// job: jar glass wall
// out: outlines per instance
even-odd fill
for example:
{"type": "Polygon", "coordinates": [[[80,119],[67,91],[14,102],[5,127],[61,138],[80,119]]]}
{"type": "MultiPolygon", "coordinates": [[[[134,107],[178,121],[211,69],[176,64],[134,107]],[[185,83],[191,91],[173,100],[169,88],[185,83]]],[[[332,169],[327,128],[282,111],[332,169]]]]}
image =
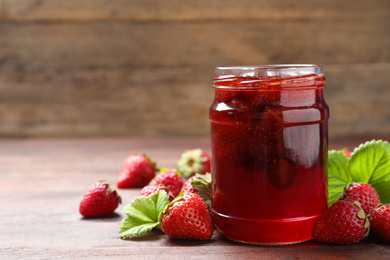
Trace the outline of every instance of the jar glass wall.
{"type": "Polygon", "coordinates": [[[317,65],[267,65],[252,67],[217,67],[214,80],[215,98],[210,108],[212,157],[213,195],[211,214],[217,229],[228,238],[236,241],[259,244],[290,244],[312,239],[311,231],[315,221],[327,207],[327,123],[329,116],[329,110],[323,95],[323,91],[325,79],[322,73],[322,67],[317,65]]]}

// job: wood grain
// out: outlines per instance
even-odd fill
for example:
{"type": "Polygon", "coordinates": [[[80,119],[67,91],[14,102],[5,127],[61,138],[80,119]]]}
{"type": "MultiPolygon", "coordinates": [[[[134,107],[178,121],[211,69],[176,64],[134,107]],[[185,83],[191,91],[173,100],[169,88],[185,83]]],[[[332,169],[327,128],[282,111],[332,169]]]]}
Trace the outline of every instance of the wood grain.
{"type": "Polygon", "coordinates": [[[78,1],[38,0],[3,0],[1,5],[0,48],[0,136],[184,136],[209,135],[208,108],[214,95],[211,88],[214,66],[286,63],[316,63],[324,65],[327,78],[326,99],[331,107],[330,136],[337,136],[369,134],[380,136],[390,133],[390,118],[388,106],[390,95],[388,86],[390,70],[390,2],[385,0],[361,1],[299,1],[226,1],[159,1],[119,0],[115,1],[95,0],[78,1]]]}
{"type": "MultiPolygon", "coordinates": [[[[69,72],[7,73],[6,77],[0,78],[0,86],[13,86],[11,87],[0,87],[0,116],[3,122],[0,126],[0,136],[54,136],[71,134],[75,136],[132,136],[184,136],[209,135],[208,109],[213,99],[213,91],[210,84],[211,70],[199,69],[195,73],[208,76],[192,79],[194,70],[188,68],[156,69],[154,75],[149,77],[149,71],[135,69],[130,72],[117,70],[109,71],[105,70],[69,72]],[[178,86],[174,91],[170,88],[174,85],[178,86]]],[[[390,89],[384,86],[382,82],[390,82],[389,65],[361,65],[359,66],[348,66],[346,71],[345,66],[329,66],[325,68],[325,74],[328,78],[325,97],[331,109],[331,117],[329,123],[329,137],[335,137],[346,135],[374,135],[380,138],[390,133],[388,101],[390,94],[390,89]]]]}
{"type": "MultiPolygon", "coordinates": [[[[292,246],[274,247],[250,246],[229,241],[216,231],[212,239],[207,242],[174,240],[157,231],[143,237],[125,240],[119,240],[118,233],[120,222],[124,216],[123,207],[132,201],[140,189],[120,189],[124,203],[111,215],[102,218],[86,219],[82,218],[78,211],[80,201],[87,188],[98,179],[105,179],[114,185],[122,161],[127,155],[137,153],[148,153],[161,166],[174,167],[182,152],[187,149],[201,148],[209,152],[210,146],[209,138],[141,139],[122,138],[88,139],[0,139],[0,194],[2,206],[0,213],[0,259],[7,259],[119,259],[139,257],[145,259],[255,259],[263,258],[270,259],[388,259],[390,255],[389,246],[370,239],[354,245],[338,246],[324,245],[313,241],[292,246]]],[[[355,147],[371,136],[355,139],[344,139],[330,142],[330,149],[339,149],[343,147],[355,147]]]]}
{"type": "Polygon", "coordinates": [[[191,1],[169,0],[162,2],[158,0],[143,1],[139,0],[86,0],[82,1],[72,0],[65,1],[57,0],[3,0],[4,6],[2,12],[4,21],[67,21],[71,20],[82,21],[100,20],[111,21],[115,20],[124,21],[170,21],[219,20],[223,19],[230,20],[240,20],[263,19],[269,20],[276,19],[284,20],[289,19],[331,19],[336,18],[344,20],[349,18],[376,17],[389,14],[389,2],[385,0],[372,0],[369,5],[365,0],[345,1],[329,0],[325,2],[317,0],[305,0],[297,2],[292,0],[275,0],[271,2],[263,0],[257,1],[243,0],[239,2],[233,0],[217,1],[209,1],[205,0],[191,1]]]}
{"type": "Polygon", "coordinates": [[[144,23],[140,24],[95,22],[91,23],[39,24],[29,24],[2,23],[1,30],[0,49],[2,53],[0,72],[15,71],[25,72],[47,70],[76,71],[80,69],[88,69],[92,70],[97,68],[114,69],[148,68],[152,74],[155,67],[209,67],[211,71],[214,67],[232,64],[306,63],[333,64],[390,63],[390,36],[388,32],[388,26],[380,25],[380,21],[348,20],[341,23],[337,20],[299,21],[282,22],[276,21],[259,21],[192,23],[144,23]]]}

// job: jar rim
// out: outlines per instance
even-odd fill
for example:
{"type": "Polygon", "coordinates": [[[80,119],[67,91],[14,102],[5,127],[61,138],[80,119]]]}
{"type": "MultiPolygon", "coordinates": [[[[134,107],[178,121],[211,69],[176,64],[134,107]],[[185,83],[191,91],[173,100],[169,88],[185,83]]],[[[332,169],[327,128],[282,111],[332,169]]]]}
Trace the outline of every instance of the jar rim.
{"type": "Polygon", "coordinates": [[[276,88],[288,89],[317,88],[326,86],[323,84],[326,79],[322,73],[322,66],[314,64],[277,64],[273,65],[245,66],[217,67],[216,68],[213,88],[220,88],[245,89],[271,89],[276,88]]]}
{"type": "Polygon", "coordinates": [[[217,77],[221,76],[230,75],[240,76],[263,77],[270,77],[274,76],[283,77],[292,77],[310,75],[317,74],[322,74],[323,67],[321,65],[313,64],[271,64],[267,65],[243,66],[224,66],[216,67],[215,72],[217,77]]]}

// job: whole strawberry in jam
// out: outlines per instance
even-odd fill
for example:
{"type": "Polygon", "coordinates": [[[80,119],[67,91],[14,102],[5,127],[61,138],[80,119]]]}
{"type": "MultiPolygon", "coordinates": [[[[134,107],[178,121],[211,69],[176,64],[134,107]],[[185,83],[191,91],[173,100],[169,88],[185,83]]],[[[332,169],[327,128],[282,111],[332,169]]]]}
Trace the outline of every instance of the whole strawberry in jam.
{"type": "Polygon", "coordinates": [[[159,174],[158,174],[153,178],[149,184],[150,185],[155,186],[161,184],[168,188],[171,193],[175,197],[179,194],[183,185],[183,180],[179,172],[173,169],[170,169],[162,168],[159,174]]]}
{"type": "Polygon", "coordinates": [[[183,177],[187,179],[195,174],[195,173],[204,174],[211,171],[210,155],[204,151],[200,149],[195,149],[193,150],[189,150],[185,152],[181,155],[181,159],[178,162],[178,171],[182,173],[183,177]]]}
{"type": "Polygon", "coordinates": [[[174,198],[172,194],[169,190],[168,188],[161,184],[157,185],[150,185],[144,186],[141,190],[138,195],[138,197],[140,196],[144,196],[146,197],[151,195],[155,193],[157,193],[161,191],[165,192],[169,197],[169,199],[171,202],[174,198]]]}
{"type": "Polygon", "coordinates": [[[183,239],[190,239],[207,240],[212,237],[214,229],[208,209],[202,198],[196,194],[192,193],[185,193],[173,201],[164,212],[161,219],[161,223],[163,232],[172,238],[183,239]]]}
{"type": "Polygon", "coordinates": [[[151,181],[155,175],[156,169],[155,163],[146,155],[131,155],[126,158],[123,162],[117,180],[117,188],[138,188],[143,187],[151,181]]]}
{"type": "Polygon", "coordinates": [[[315,224],[312,233],[314,239],[321,242],[332,244],[350,244],[357,243],[368,235],[369,227],[369,222],[366,215],[361,207],[359,202],[347,200],[339,200],[331,206],[328,210],[323,213],[315,224]]]}
{"type": "Polygon", "coordinates": [[[346,186],[344,191],[340,197],[340,199],[348,199],[356,201],[358,201],[365,212],[367,216],[368,215],[372,209],[376,207],[380,203],[380,199],[378,194],[374,188],[370,185],[366,183],[355,182],[351,182],[353,183],[350,183],[346,186]]]}
{"type": "Polygon", "coordinates": [[[87,191],[83,197],[80,204],[79,208],[79,212],[85,217],[92,217],[99,216],[111,213],[117,208],[119,203],[121,203],[121,198],[117,191],[110,186],[108,182],[101,180],[103,181],[98,181],[91,186],[87,191]]]}
{"type": "Polygon", "coordinates": [[[390,243],[390,204],[386,204],[388,205],[382,205],[376,208],[370,213],[369,218],[371,226],[371,231],[370,235],[379,239],[385,242],[390,243]]]}

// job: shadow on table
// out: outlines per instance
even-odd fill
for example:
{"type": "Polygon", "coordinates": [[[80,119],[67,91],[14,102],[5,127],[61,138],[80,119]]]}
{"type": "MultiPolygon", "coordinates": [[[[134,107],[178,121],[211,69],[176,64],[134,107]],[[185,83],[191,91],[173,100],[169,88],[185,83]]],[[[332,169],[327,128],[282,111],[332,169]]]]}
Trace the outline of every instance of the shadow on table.
{"type": "Polygon", "coordinates": [[[122,217],[123,216],[115,212],[112,213],[106,215],[93,217],[81,217],[81,220],[84,221],[104,222],[118,222],[118,219],[121,219],[122,217]]]}

